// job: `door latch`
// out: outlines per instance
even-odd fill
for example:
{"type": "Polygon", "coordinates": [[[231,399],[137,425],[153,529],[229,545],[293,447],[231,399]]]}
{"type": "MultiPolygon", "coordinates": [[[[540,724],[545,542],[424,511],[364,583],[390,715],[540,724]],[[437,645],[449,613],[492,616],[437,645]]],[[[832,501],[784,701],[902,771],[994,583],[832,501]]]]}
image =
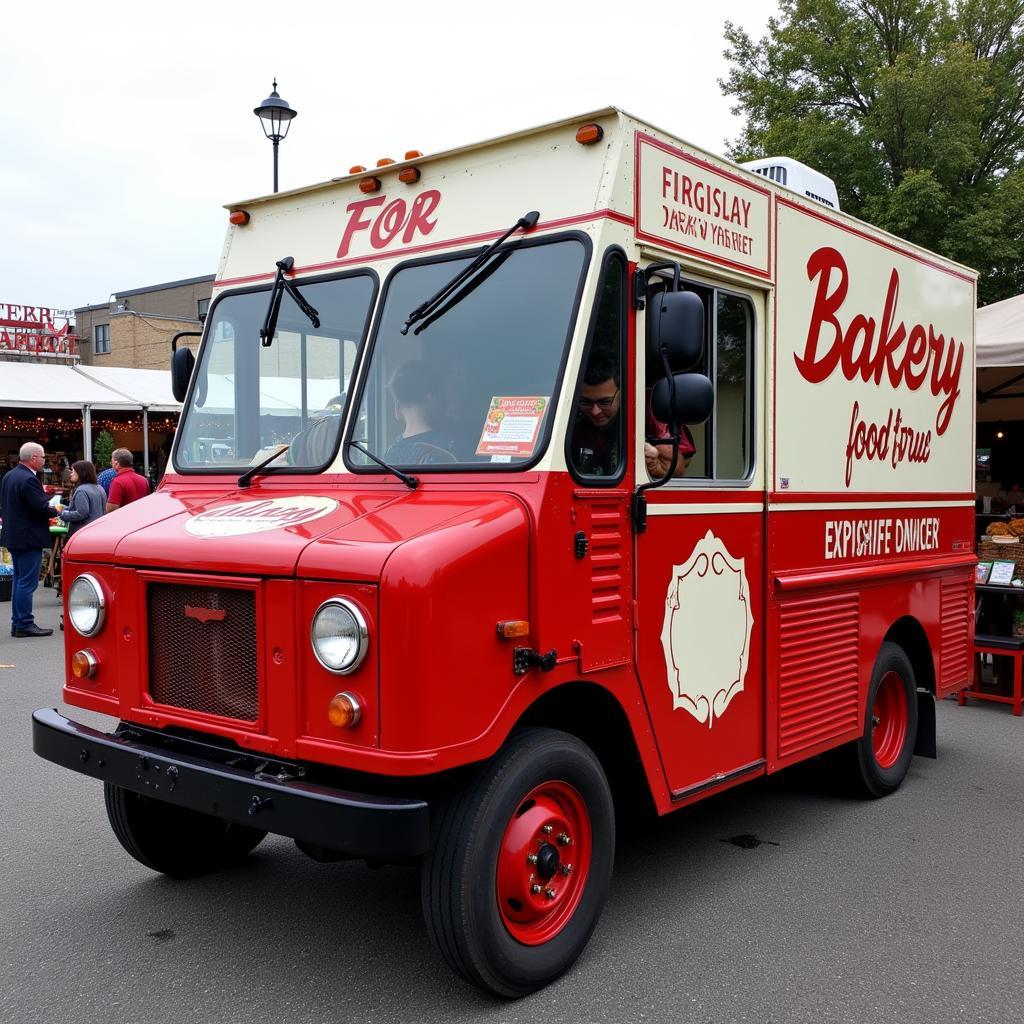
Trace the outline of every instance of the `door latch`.
{"type": "Polygon", "coordinates": [[[577,531],[574,537],[574,553],[576,558],[579,559],[586,557],[589,547],[589,541],[584,531],[577,531]]]}

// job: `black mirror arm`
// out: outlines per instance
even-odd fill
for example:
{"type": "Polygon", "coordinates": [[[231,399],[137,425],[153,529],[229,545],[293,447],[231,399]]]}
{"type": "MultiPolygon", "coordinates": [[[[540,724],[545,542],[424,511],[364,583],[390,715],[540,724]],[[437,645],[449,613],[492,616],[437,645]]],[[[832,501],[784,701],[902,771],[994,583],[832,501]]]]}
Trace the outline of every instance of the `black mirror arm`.
{"type": "Polygon", "coordinates": [[[202,331],[180,331],[172,336],[171,343],[172,355],[177,349],[177,343],[180,338],[185,337],[202,337],[202,331]]]}
{"type": "Polygon", "coordinates": [[[647,503],[644,494],[647,490],[658,488],[662,486],[672,479],[675,474],[678,464],[680,441],[680,435],[678,425],[673,425],[671,429],[673,446],[672,457],[667,471],[662,477],[645,483],[639,486],[634,493],[631,503],[631,517],[634,533],[641,534],[646,532],[647,526],[647,503]]]}
{"type": "Polygon", "coordinates": [[[638,310],[645,309],[646,299],[646,290],[649,278],[659,272],[670,269],[673,273],[673,292],[679,292],[681,283],[681,271],[679,263],[675,261],[668,261],[652,264],[645,268],[637,268],[633,281],[633,309],[638,310]]]}
{"type": "Polygon", "coordinates": [[[667,471],[662,477],[640,485],[633,495],[631,514],[634,533],[646,533],[647,521],[647,504],[644,495],[645,491],[663,486],[674,477],[678,464],[681,432],[676,413],[676,395],[675,378],[671,371],[666,347],[662,344],[661,353],[665,376],[670,382],[669,404],[670,414],[669,431],[672,438],[672,457],[667,471]]]}

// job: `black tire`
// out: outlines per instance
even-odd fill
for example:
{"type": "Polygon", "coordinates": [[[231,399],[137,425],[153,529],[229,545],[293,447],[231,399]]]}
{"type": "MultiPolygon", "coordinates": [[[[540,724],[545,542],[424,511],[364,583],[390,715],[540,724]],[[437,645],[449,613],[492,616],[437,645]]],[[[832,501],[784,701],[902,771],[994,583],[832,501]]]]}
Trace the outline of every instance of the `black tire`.
{"type": "Polygon", "coordinates": [[[901,647],[891,642],[883,642],[874,667],[864,710],[864,730],[861,738],[839,752],[846,783],[857,796],[882,797],[898,789],[908,772],[916,743],[918,720],[917,692],[914,671],[907,655],[901,647]]]}
{"type": "Polygon", "coordinates": [[[119,842],[132,857],[153,870],[177,878],[191,878],[220,869],[243,859],[262,841],[267,833],[137,794],[106,782],[104,786],[104,799],[109,822],[119,842]]]}
{"type": "Polygon", "coordinates": [[[600,763],[589,748],[570,734],[544,728],[520,729],[478,773],[443,801],[436,819],[432,845],[423,865],[422,888],[423,912],[431,938],[450,967],[463,978],[485,990],[509,998],[521,997],[548,984],[572,965],[587,944],[607,900],[614,859],[615,816],[610,790],[600,763]],[[524,903],[510,897],[505,881],[523,863],[523,884],[533,893],[533,884],[543,885],[543,895],[527,896],[524,903]],[[549,807],[558,807],[559,794],[567,798],[565,815],[553,814],[546,820],[580,822],[578,843],[569,834],[571,825],[554,834],[544,823],[549,807]],[[542,864],[533,870],[510,837],[529,833],[529,848],[541,854],[542,864]],[[527,921],[509,921],[508,914],[526,914],[527,921]],[[551,835],[553,841],[535,840],[532,835],[551,835]],[[573,855],[579,860],[580,870],[574,872],[573,855]]]}

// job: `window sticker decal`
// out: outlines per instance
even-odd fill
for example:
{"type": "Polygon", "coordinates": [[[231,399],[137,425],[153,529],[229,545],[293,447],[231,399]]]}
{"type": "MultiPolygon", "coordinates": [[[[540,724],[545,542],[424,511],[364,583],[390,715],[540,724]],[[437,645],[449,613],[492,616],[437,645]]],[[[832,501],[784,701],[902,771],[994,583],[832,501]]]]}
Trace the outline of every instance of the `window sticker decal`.
{"type": "Polygon", "coordinates": [[[505,456],[528,459],[534,453],[544,416],[550,403],[549,396],[495,396],[491,400],[476,451],[476,455],[505,456]]]}

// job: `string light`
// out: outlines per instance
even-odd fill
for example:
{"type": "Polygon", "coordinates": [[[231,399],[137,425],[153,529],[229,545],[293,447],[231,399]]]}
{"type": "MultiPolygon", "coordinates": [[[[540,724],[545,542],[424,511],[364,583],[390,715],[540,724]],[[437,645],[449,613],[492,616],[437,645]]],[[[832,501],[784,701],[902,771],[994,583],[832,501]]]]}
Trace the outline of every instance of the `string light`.
{"type": "MultiPolygon", "coordinates": [[[[41,429],[40,424],[45,422],[45,416],[9,415],[0,415],[0,434],[35,434],[41,429]]],[[[140,414],[130,414],[121,418],[113,416],[92,416],[91,423],[94,434],[100,430],[137,432],[142,430],[142,418],[140,414]]],[[[82,418],[66,420],[62,417],[43,428],[50,433],[80,434],[83,428],[82,418]]],[[[149,415],[148,424],[150,433],[156,433],[172,431],[177,427],[177,416],[169,415],[149,415]]]]}

